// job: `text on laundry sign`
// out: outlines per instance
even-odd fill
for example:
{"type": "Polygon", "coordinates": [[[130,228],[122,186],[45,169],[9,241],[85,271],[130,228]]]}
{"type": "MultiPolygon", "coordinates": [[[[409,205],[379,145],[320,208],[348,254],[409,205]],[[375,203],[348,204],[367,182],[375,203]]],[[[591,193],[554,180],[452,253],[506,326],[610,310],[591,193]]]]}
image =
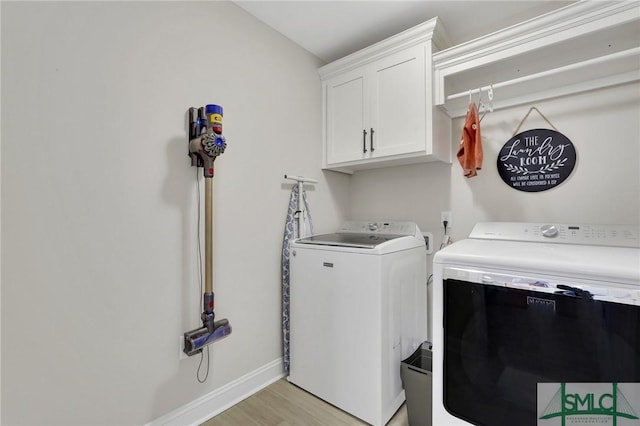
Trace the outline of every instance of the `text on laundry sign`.
{"type": "Polygon", "coordinates": [[[497,164],[500,175],[504,182],[515,189],[530,192],[537,192],[552,188],[563,182],[571,173],[575,165],[576,155],[573,145],[562,133],[548,129],[534,129],[516,135],[506,142],[499,154],[497,164]]]}

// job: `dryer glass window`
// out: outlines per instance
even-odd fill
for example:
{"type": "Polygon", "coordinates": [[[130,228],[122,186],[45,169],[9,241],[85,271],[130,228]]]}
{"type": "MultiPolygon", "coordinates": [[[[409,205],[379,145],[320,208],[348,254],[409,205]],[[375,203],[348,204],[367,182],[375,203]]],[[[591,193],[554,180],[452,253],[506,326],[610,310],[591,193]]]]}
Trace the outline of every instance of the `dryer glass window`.
{"type": "Polygon", "coordinates": [[[450,413],[473,424],[486,426],[503,425],[533,426],[537,424],[537,382],[640,382],[640,307],[569,296],[472,283],[450,279],[444,281],[444,405],[450,413]]]}

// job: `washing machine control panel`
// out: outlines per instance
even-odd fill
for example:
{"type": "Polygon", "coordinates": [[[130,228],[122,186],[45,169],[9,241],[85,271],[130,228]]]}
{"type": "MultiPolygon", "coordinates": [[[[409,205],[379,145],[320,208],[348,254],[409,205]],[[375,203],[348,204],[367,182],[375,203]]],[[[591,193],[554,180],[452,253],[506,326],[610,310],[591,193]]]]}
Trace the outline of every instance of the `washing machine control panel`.
{"type": "Polygon", "coordinates": [[[542,242],[548,242],[566,244],[595,245],[640,248],[640,226],[630,225],[595,225],[573,224],[527,223],[495,222],[483,222],[476,225],[468,238],[519,241],[542,242]]]}
{"type": "Polygon", "coordinates": [[[414,235],[420,232],[416,224],[412,222],[394,222],[372,221],[348,221],[343,223],[338,232],[359,233],[394,235],[414,235]]]}

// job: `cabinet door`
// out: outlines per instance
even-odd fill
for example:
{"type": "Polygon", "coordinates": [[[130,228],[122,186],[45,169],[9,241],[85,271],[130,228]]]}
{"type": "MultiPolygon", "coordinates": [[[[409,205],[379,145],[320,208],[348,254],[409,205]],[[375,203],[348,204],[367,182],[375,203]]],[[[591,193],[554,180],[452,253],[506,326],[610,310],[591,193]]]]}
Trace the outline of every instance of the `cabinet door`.
{"type": "Polygon", "coordinates": [[[426,106],[427,100],[425,46],[419,45],[394,54],[374,63],[371,86],[372,94],[371,126],[374,130],[372,145],[374,150],[372,156],[376,157],[412,153],[426,150],[426,106]]]}
{"type": "Polygon", "coordinates": [[[365,78],[362,72],[358,70],[326,81],[326,149],[327,163],[331,164],[364,159],[369,153],[369,147],[363,148],[363,130],[367,128],[368,114],[368,97],[365,86],[365,78]]]}

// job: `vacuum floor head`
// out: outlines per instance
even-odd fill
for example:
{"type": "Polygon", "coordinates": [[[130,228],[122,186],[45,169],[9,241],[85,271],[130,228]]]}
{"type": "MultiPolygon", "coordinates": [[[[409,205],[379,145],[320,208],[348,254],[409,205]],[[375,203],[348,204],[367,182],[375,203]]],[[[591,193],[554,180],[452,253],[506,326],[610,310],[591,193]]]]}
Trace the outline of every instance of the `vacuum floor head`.
{"type": "Polygon", "coordinates": [[[210,332],[205,326],[185,333],[184,336],[184,353],[190,356],[200,353],[205,346],[223,338],[231,334],[232,329],[228,319],[222,319],[214,322],[213,332],[210,332]]]}

